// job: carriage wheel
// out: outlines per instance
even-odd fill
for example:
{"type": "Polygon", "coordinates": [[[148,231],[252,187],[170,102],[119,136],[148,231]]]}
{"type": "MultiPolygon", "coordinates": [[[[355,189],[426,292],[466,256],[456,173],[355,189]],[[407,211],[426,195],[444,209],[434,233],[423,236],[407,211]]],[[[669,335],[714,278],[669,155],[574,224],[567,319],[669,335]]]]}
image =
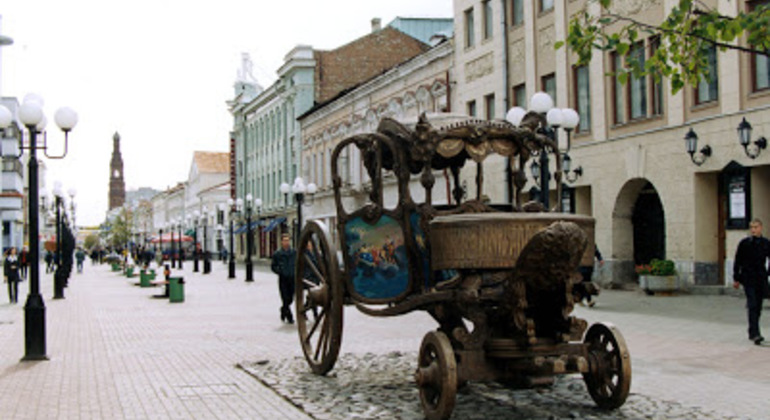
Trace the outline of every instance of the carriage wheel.
{"type": "Polygon", "coordinates": [[[428,332],[423,339],[420,349],[417,369],[415,377],[419,389],[421,402],[425,416],[429,420],[441,420],[448,419],[451,415],[455,404],[458,380],[456,362],[454,352],[449,340],[442,331],[428,332]]]}
{"type": "Polygon", "coordinates": [[[605,409],[614,409],[623,405],[629,393],[631,381],[631,359],[624,338],[613,324],[599,323],[592,325],[588,330],[583,341],[587,346],[589,370],[583,376],[590,395],[599,407],[605,409]]]}
{"type": "Polygon", "coordinates": [[[318,221],[309,221],[303,230],[299,241],[295,275],[295,289],[297,324],[300,341],[305,357],[313,372],[320,375],[324,375],[333,368],[340,351],[343,320],[343,286],[338,265],[336,249],[330,238],[326,225],[318,221]]]}

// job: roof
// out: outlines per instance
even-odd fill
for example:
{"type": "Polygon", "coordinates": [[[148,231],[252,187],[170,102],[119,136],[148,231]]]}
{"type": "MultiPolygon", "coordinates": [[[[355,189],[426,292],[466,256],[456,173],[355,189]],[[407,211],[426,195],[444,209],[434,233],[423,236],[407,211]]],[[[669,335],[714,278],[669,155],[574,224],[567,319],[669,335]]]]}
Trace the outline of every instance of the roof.
{"type": "Polygon", "coordinates": [[[215,152],[195,151],[194,154],[193,160],[198,169],[199,173],[228,173],[230,169],[230,156],[228,152],[215,152]]]}
{"type": "Polygon", "coordinates": [[[424,43],[431,44],[431,38],[435,35],[444,36],[448,38],[452,36],[454,31],[454,27],[453,18],[421,18],[397,17],[387,25],[407,34],[408,35],[419,40],[424,43]]]}

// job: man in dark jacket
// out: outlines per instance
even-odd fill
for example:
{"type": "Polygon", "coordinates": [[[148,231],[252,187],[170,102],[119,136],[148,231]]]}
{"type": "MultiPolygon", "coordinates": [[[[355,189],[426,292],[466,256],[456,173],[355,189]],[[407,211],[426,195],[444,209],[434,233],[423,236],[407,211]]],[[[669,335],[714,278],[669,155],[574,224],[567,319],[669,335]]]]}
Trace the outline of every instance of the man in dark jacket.
{"type": "Polygon", "coordinates": [[[764,341],[759,328],[759,319],[761,314],[762,302],[768,291],[768,274],[767,263],[770,256],[770,241],[762,235],[762,222],[758,219],[753,219],[750,224],[750,236],[741,240],[737,249],[733,269],[734,289],[742,285],[744,289],[747,301],[748,322],[749,326],[748,331],[749,339],[758,345],[764,341]]]}
{"type": "Polygon", "coordinates": [[[293,316],[290,307],[293,301],[294,295],[294,276],[296,257],[296,251],[291,248],[289,234],[283,234],[281,240],[281,247],[272,255],[271,270],[279,276],[279,288],[282,301],[282,306],[280,310],[281,316],[281,320],[290,323],[294,322],[293,316]]]}

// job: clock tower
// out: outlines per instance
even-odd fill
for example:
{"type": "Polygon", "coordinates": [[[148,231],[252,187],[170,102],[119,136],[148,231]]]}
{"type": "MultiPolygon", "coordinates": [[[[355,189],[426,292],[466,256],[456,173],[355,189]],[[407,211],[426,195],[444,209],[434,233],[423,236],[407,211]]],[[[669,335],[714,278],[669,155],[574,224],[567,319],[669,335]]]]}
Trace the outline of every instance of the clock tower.
{"type": "Polygon", "coordinates": [[[120,135],[116,132],[113,137],[113,149],[110,167],[109,198],[109,210],[122,206],[125,202],[125,186],[123,174],[123,162],[120,150],[120,135]]]}

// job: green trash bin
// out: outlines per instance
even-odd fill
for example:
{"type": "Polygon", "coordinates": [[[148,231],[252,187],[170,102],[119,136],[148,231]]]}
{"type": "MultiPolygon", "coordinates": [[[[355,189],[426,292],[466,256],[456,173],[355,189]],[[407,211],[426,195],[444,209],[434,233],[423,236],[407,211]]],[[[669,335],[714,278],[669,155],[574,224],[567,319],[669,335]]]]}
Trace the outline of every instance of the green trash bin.
{"type": "Polygon", "coordinates": [[[151,286],[150,282],[153,278],[152,274],[146,270],[141,270],[140,273],[140,287],[149,287],[151,286]]]}
{"type": "Polygon", "coordinates": [[[113,261],[112,266],[112,271],[115,272],[120,271],[120,267],[118,263],[114,263],[113,261]]]}
{"type": "Polygon", "coordinates": [[[184,282],[183,277],[169,277],[169,302],[184,302],[184,282]]]}
{"type": "Polygon", "coordinates": [[[126,270],[126,275],[128,278],[132,278],[134,275],[134,266],[128,266],[126,270]]]}

